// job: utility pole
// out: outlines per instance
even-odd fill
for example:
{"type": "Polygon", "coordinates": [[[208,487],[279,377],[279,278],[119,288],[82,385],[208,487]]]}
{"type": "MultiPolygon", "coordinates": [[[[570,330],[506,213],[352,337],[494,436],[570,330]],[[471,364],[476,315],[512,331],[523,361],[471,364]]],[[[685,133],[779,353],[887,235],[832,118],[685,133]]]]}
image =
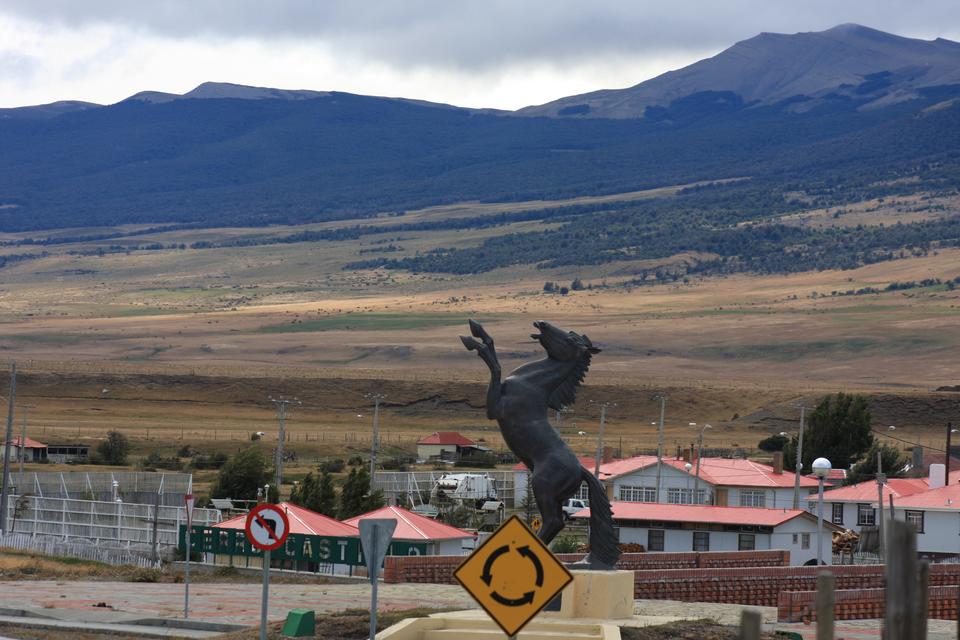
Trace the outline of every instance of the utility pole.
{"type": "Polygon", "coordinates": [[[25,446],[27,426],[27,418],[28,410],[35,407],[33,405],[19,405],[23,412],[21,434],[20,438],[19,459],[19,467],[20,481],[22,482],[24,470],[25,446]]]}
{"type": "Polygon", "coordinates": [[[6,436],[3,455],[2,468],[2,489],[0,489],[0,532],[6,533],[7,529],[8,506],[10,449],[12,439],[16,389],[16,365],[14,361],[11,365],[10,378],[10,388],[8,400],[8,412],[6,426],[6,436]]]}
{"type": "Polygon", "coordinates": [[[951,436],[953,429],[953,422],[947,422],[946,444],[945,467],[945,484],[949,485],[950,481],[949,477],[951,464],[951,436]]]}
{"type": "Polygon", "coordinates": [[[302,404],[296,398],[292,399],[277,398],[269,397],[270,401],[276,406],[278,414],[279,428],[279,434],[276,452],[275,468],[276,474],[276,484],[278,491],[278,496],[282,486],[283,472],[283,453],[285,437],[285,429],[286,409],[287,405],[294,404],[302,404]]]}
{"type": "Polygon", "coordinates": [[[659,503],[661,499],[662,463],[663,465],[664,429],[666,395],[662,395],[653,396],[660,401],[660,416],[658,430],[657,468],[656,477],[656,498],[655,502],[659,503]]]}
{"type": "Polygon", "coordinates": [[[704,424],[700,431],[699,436],[697,455],[696,480],[694,495],[696,500],[696,504],[702,504],[699,498],[700,474],[703,440],[705,429],[712,429],[711,424],[704,424]]]}
{"type": "Polygon", "coordinates": [[[365,396],[374,401],[374,408],[373,427],[371,448],[370,467],[370,491],[372,492],[374,488],[374,480],[376,468],[377,457],[379,442],[379,412],[380,403],[387,397],[383,394],[376,393],[365,396]]]}
{"type": "Polygon", "coordinates": [[[800,405],[800,427],[798,439],[798,444],[795,457],[795,477],[794,486],[793,509],[800,509],[800,481],[802,470],[802,457],[803,441],[805,426],[805,414],[806,406],[800,405]]]}
{"type": "Polygon", "coordinates": [[[599,479],[600,466],[603,452],[603,443],[605,423],[606,413],[608,408],[617,406],[616,403],[606,402],[600,403],[601,409],[600,425],[599,427],[597,449],[595,457],[595,477],[599,479]]]}
{"type": "Polygon", "coordinates": [[[883,565],[885,557],[885,540],[884,505],[883,488],[886,478],[882,471],[882,460],[881,451],[877,450],[877,468],[876,479],[878,487],[878,506],[879,510],[878,515],[879,551],[880,561],[883,565]]]}

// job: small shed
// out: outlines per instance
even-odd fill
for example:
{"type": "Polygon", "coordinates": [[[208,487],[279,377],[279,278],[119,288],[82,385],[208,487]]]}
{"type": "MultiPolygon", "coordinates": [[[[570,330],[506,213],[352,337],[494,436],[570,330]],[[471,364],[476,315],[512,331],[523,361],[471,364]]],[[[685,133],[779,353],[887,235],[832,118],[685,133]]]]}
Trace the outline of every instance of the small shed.
{"type": "MultiPolygon", "coordinates": [[[[9,458],[12,462],[21,460],[21,454],[24,462],[44,462],[47,458],[47,445],[38,441],[26,437],[21,445],[21,438],[18,436],[9,442],[9,458]]],[[[6,440],[3,445],[6,449],[6,440]]]]}
{"type": "Polygon", "coordinates": [[[474,534],[417,514],[397,506],[388,506],[344,521],[345,524],[358,528],[361,519],[392,519],[397,521],[397,526],[392,540],[415,543],[426,543],[427,547],[426,555],[463,555],[465,543],[469,546],[474,538],[474,534]]]}
{"type": "Polygon", "coordinates": [[[476,443],[456,432],[438,431],[419,440],[417,444],[417,455],[419,460],[428,460],[432,458],[445,458],[458,459],[478,448],[476,443]]]}
{"type": "Polygon", "coordinates": [[[90,446],[85,444],[75,444],[70,443],[66,444],[54,444],[48,445],[47,452],[47,456],[50,461],[56,463],[66,463],[87,460],[89,457],[89,452],[90,446]]]}

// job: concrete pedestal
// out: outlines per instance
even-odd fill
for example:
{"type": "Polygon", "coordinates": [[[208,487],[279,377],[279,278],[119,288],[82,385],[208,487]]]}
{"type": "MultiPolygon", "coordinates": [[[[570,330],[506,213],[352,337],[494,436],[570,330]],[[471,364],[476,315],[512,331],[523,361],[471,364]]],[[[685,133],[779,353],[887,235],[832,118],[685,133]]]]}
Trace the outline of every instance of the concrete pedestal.
{"type": "Polygon", "coordinates": [[[574,579],[561,593],[559,610],[546,610],[540,615],[571,619],[604,619],[608,620],[629,618],[633,617],[634,593],[634,571],[607,571],[573,570],[574,579]]]}

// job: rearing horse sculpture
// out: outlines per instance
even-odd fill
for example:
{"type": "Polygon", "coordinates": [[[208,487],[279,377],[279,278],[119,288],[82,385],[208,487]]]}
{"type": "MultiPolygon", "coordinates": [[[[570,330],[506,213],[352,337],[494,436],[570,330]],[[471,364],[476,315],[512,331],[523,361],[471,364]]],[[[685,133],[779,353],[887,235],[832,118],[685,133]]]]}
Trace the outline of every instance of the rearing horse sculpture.
{"type": "Polygon", "coordinates": [[[480,324],[471,319],[469,326],[473,337],[461,336],[461,340],[468,350],[476,351],[490,369],[491,377],[487,393],[486,407],[488,419],[496,419],[507,445],[531,471],[534,497],[544,522],[537,536],[548,545],[564,527],[562,503],[577,493],[582,481],[588,484],[590,507],[590,553],[581,563],[591,569],[613,569],[619,555],[609,500],[601,482],[587,471],[548,421],[548,407],[555,410],[574,404],[576,391],[589,368],[592,355],[601,351],[584,335],[563,331],[544,321],[532,323],[540,332],[532,335],[546,351],[547,358],[522,365],[501,382],[501,369],[492,339],[480,324]]]}

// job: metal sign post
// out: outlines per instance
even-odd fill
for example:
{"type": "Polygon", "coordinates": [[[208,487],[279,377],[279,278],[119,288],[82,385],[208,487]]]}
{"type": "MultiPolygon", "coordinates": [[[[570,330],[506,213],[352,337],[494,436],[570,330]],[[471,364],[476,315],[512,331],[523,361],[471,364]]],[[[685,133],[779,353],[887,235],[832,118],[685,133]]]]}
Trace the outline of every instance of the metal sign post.
{"type": "Polygon", "coordinates": [[[190,572],[191,550],[191,534],[194,497],[192,494],[185,494],[186,520],[187,526],[185,536],[185,544],[186,548],[185,559],[185,578],[184,582],[185,586],[184,615],[185,620],[189,618],[189,592],[190,572]]]}
{"type": "Polygon", "coordinates": [[[371,597],[371,612],[369,640],[375,640],[377,624],[377,614],[378,580],[380,567],[385,557],[398,522],[393,519],[361,519],[359,523],[360,538],[369,577],[372,586],[371,597]]]}
{"type": "MultiPolygon", "coordinates": [[[[270,562],[270,552],[282,546],[286,540],[290,530],[289,519],[281,506],[263,502],[248,513],[245,525],[245,533],[252,546],[263,551],[263,569],[260,640],[267,640],[267,620],[270,562]]],[[[263,493],[268,496],[268,487],[263,493]]]]}

